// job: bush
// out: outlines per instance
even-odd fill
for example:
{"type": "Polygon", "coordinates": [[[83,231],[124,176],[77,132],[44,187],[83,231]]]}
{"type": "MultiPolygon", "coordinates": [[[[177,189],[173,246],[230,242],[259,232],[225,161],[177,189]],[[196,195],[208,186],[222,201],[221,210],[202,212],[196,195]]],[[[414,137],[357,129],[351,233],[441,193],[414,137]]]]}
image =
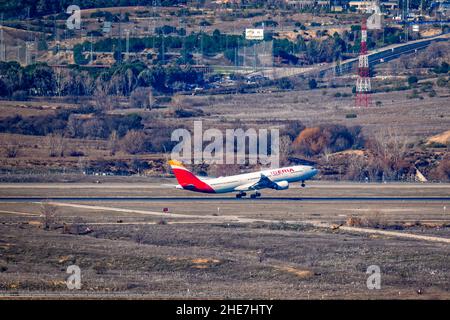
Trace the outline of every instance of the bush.
{"type": "Polygon", "coordinates": [[[23,90],[18,90],[20,91],[15,91],[12,95],[12,99],[18,101],[27,101],[29,97],[27,91],[23,90]]]}
{"type": "Polygon", "coordinates": [[[174,112],[174,116],[178,118],[187,118],[199,116],[203,115],[203,111],[199,109],[199,110],[186,109],[182,108],[176,108],[174,112]]]}
{"type": "Polygon", "coordinates": [[[148,148],[148,145],[147,138],[144,132],[140,131],[131,130],[122,138],[121,143],[122,149],[126,152],[130,154],[137,154],[145,152],[148,148]]]}
{"type": "Polygon", "coordinates": [[[446,159],[441,160],[438,166],[433,170],[432,175],[434,178],[440,181],[444,181],[446,182],[450,181],[450,158],[446,158],[446,159]]]}
{"type": "Polygon", "coordinates": [[[441,66],[433,68],[433,72],[440,74],[444,73],[444,74],[448,73],[450,69],[450,65],[446,62],[445,61],[441,63],[441,66]]]}
{"type": "Polygon", "coordinates": [[[345,118],[346,117],[348,119],[357,118],[357,114],[353,113],[349,113],[351,114],[346,114],[345,118]]]}
{"type": "Polygon", "coordinates": [[[436,83],[437,85],[437,86],[441,87],[445,87],[447,85],[448,81],[444,79],[446,78],[443,77],[439,77],[436,83]]]}
{"type": "Polygon", "coordinates": [[[417,83],[418,81],[418,77],[416,76],[409,76],[407,80],[409,85],[411,86],[417,83]]]}
{"type": "Polygon", "coordinates": [[[0,273],[5,272],[8,270],[7,264],[5,262],[1,261],[0,262],[0,273]]]}
{"type": "Polygon", "coordinates": [[[308,83],[309,88],[312,89],[316,89],[318,85],[316,80],[314,79],[310,79],[308,83]]]}
{"type": "Polygon", "coordinates": [[[363,139],[361,133],[361,128],[357,126],[348,128],[342,125],[326,125],[324,126],[307,128],[302,131],[294,141],[292,146],[294,151],[298,152],[307,156],[317,155],[323,152],[327,149],[333,152],[342,151],[351,148],[360,148],[363,144],[363,139]]]}
{"type": "Polygon", "coordinates": [[[74,151],[76,150],[72,151],[69,154],[69,156],[74,157],[82,157],[86,155],[81,151],[74,151]]]}
{"type": "Polygon", "coordinates": [[[305,126],[299,121],[289,121],[285,126],[283,131],[279,134],[281,135],[279,136],[288,135],[292,142],[305,128],[305,126]]]}
{"type": "Polygon", "coordinates": [[[447,146],[447,145],[437,142],[432,142],[428,144],[428,147],[433,148],[446,148],[447,146]]]}
{"type": "Polygon", "coordinates": [[[105,262],[101,261],[94,264],[93,269],[96,273],[97,274],[105,274],[107,271],[107,264],[105,262]]]}
{"type": "Polygon", "coordinates": [[[285,90],[292,90],[294,87],[293,83],[287,78],[281,78],[277,83],[277,85],[280,89],[285,90]]]}
{"type": "Polygon", "coordinates": [[[5,148],[6,156],[6,157],[11,158],[16,158],[19,152],[19,145],[17,141],[14,138],[9,141],[5,148]]]}

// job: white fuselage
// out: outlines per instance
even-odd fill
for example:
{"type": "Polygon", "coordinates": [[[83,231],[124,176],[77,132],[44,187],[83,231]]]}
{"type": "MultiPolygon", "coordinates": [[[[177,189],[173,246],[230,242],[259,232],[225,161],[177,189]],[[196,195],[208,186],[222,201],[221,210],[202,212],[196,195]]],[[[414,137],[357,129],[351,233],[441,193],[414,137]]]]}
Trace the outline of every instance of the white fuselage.
{"type": "Polygon", "coordinates": [[[262,175],[268,177],[271,181],[276,182],[287,181],[288,183],[308,180],[315,175],[318,171],[310,166],[297,165],[299,166],[294,166],[277,169],[271,169],[255,172],[231,176],[207,179],[202,180],[214,189],[215,193],[224,193],[236,191],[242,186],[256,183],[260,180],[262,175]]]}

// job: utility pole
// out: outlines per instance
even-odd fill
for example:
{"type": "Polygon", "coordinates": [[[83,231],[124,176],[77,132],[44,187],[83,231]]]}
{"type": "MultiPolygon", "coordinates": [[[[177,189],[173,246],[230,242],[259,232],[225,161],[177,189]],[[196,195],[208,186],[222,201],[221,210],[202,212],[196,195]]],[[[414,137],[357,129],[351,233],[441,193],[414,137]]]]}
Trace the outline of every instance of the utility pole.
{"type": "Polygon", "coordinates": [[[125,32],[126,32],[126,56],[125,60],[129,61],[129,44],[130,34],[130,30],[127,29],[125,32]]]}
{"type": "Polygon", "coordinates": [[[0,18],[0,61],[6,61],[6,46],[4,42],[4,36],[3,23],[4,15],[5,14],[1,13],[0,18]]]}
{"type": "Polygon", "coordinates": [[[32,47],[30,29],[30,7],[28,7],[27,10],[27,20],[26,24],[27,28],[27,34],[25,42],[25,65],[28,65],[32,63],[31,60],[31,54],[32,56],[31,49],[32,47]]]}
{"type": "Polygon", "coordinates": [[[90,64],[94,63],[93,62],[93,42],[92,33],[90,36],[90,64]]]}
{"type": "Polygon", "coordinates": [[[204,41],[203,37],[204,39],[203,30],[203,26],[200,26],[200,47],[201,45],[200,54],[200,65],[203,65],[204,61],[203,60],[203,51],[204,41]]]}
{"type": "Polygon", "coordinates": [[[122,11],[120,11],[119,14],[119,30],[118,28],[119,35],[118,40],[119,38],[118,44],[118,48],[119,52],[118,57],[118,61],[121,62],[122,60],[122,32],[121,28],[122,16],[122,11]]]}
{"type": "Polygon", "coordinates": [[[186,19],[183,11],[183,15],[180,18],[180,22],[179,24],[181,29],[184,30],[184,36],[182,33],[182,52],[183,64],[187,64],[187,59],[186,44],[186,40],[187,32],[186,27],[187,29],[186,20],[186,19]]]}
{"type": "Polygon", "coordinates": [[[409,0],[403,0],[403,14],[404,28],[405,38],[405,42],[408,42],[409,40],[409,25],[408,21],[409,15],[409,0]]]}

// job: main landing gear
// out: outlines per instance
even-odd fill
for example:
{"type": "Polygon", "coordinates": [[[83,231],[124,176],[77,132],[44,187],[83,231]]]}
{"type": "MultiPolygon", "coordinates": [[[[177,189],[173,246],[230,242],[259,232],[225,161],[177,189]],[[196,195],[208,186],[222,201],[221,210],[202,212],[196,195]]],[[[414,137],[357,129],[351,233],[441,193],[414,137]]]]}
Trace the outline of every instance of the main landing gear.
{"type": "MultiPolygon", "coordinates": [[[[261,197],[261,193],[257,191],[256,192],[250,195],[250,196],[251,199],[255,199],[259,197],[261,197]]],[[[238,199],[242,199],[241,198],[246,196],[248,195],[244,192],[239,192],[241,193],[236,194],[236,198],[238,199]]]]}
{"type": "Polygon", "coordinates": [[[245,192],[241,192],[237,194],[236,193],[236,198],[238,199],[242,199],[241,198],[246,196],[247,194],[245,192]]]}
{"type": "Polygon", "coordinates": [[[261,196],[261,193],[259,192],[255,192],[255,193],[250,195],[251,200],[252,199],[255,199],[261,196]]]}

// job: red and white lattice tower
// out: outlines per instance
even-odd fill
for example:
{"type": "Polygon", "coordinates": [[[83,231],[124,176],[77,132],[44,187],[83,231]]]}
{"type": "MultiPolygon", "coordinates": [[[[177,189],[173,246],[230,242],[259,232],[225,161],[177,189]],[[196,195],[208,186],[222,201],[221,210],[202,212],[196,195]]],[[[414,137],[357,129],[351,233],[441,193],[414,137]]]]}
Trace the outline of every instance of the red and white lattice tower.
{"type": "Polygon", "coordinates": [[[358,69],[358,77],[356,83],[356,107],[369,107],[369,98],[371,90],[370,74],[367,47],[367,29],[366,20],[363,20],[361,28],[361,40],[359,60],[358,69]]]}

